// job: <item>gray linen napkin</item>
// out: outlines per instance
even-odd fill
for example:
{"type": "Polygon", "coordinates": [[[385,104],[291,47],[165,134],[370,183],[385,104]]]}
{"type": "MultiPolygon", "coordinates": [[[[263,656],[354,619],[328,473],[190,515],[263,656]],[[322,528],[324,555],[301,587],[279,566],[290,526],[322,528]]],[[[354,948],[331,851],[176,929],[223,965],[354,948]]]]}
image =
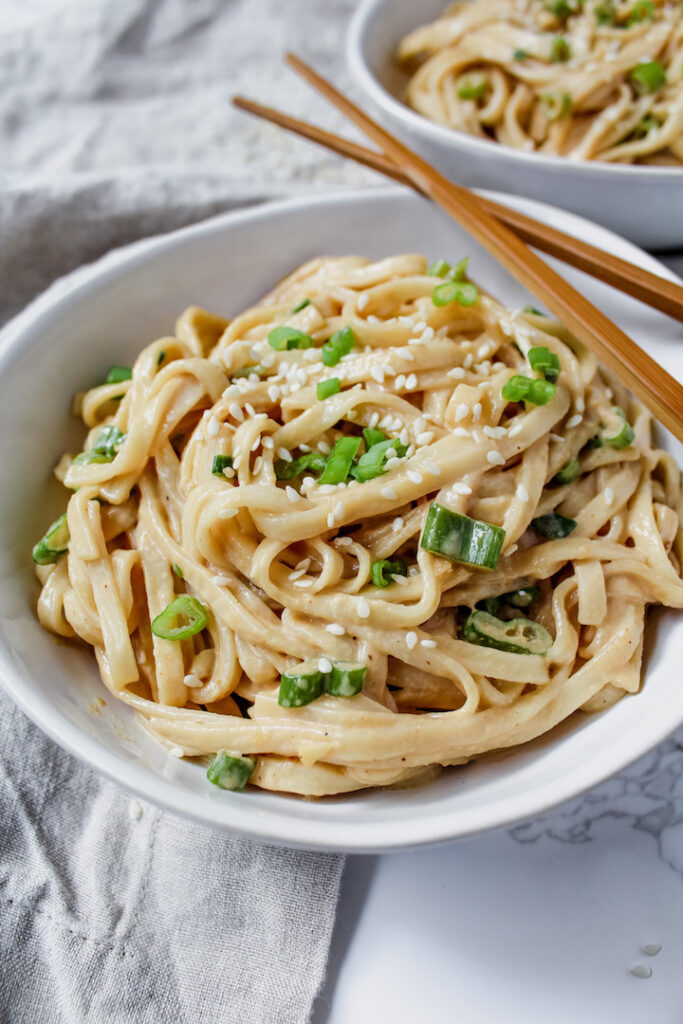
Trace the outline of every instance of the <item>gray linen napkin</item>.
{"type": "MultiPolygon", "coordinates": [[[[323,66],[339,74],[342,34],[354,0],[59,0],[4,0],[0,48],[0,325],[58,277],[118,245],[272,195],[372,180],[371,176],[230,110],[229,95],[238,90],[296,110],[329,126],[340,125],[279,63],[284,48],[304,49],[323,66]]],[[[128,796],[58,749],[0,693],[0,1021],[4,1024],[191,1024],[201,1021],[294,1024],[307,1020],[324,974],[343,865],[343,858],[280,850],[188,823],[145,804],[138,819],[128,796]]]]}

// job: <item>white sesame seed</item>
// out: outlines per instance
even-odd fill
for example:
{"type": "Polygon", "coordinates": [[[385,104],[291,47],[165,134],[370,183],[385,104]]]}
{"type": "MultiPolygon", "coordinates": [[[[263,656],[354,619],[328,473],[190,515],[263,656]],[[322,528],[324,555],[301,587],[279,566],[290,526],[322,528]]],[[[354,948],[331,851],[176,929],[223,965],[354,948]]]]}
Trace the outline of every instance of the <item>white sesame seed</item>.
{"type": "Polygon", "coordinates": [[[471,368],[473,361],[473,356],[471,352],[464,357],[463,362],[463,368],[467,369],[471,368]]]}
{"type": "Polygon", "coordinates": [[[490,346],[488,342],[482,344],[477,351],[477,356],[480,360],[485,358],[489,354],[490,350],[490,346]]]}
{"type": "Polygon", "coordinates": [[[310,446],[304,443],[300,443],[299,446],[300,450],[305,453],[309,453],[312,451],[311,450],[310,446]]]}
{"type": "Polygon", "coordinates": [[[437,645],[436,641],[429,639],[424,639],[419,642],[423,648],[435,648],[437,645]]]}
{"type": "Polygon", "coordinates": [[[335,518],[332,512],[330,512],[327,517],[327,527],[329,528],[333,528],[335,523],[335,518]]]}
{"type": "Polygon", "coordinates": [[[575,407],[578,412],[583,413],[585,409],[585,402],[583,396],[580,395],[575,398],[575,407]]]}
{"type": "Polygon", "coordinates": [[[344,504],[340,499],[335,506],[333,512],[335,519],[339,519],[343,517],[345,513],[345,508],[344,504]]]}
{"type": "Polygon", "coordinates": [[[296,502],[300,500],[300,496],[298,492],[291,486],[287,485],[285,489],[287,497],[292,503],[296,502]]]}
{"type": "Polygon", "coordinates": [[[402,428],[399,435],[399,440],[401,444],[407,447],[410,441],[410,436],[407,428],[403,427],[402,428]]]}
{"type": "Polygon", "coordinates": [[[229,411],[233,418],[240,422],[244,422],[244,414],[242,408],[236,403],[234,403],[229,406],[229,411]]]}
{"type": "Polygon", "coordinates": [[[392,470],[397,467],[401,465],[402,460],[395,455],[391,458],[386,460],[385,465],[386,470],[392,470]]]}
{"type": "Polygon", "coordinates": [[[380,493],[382,498],[389,500],[397,500],[398,496],[393,488],[389,486],[384,486],[380,493]]]}
{"type": "Polygon", "coordinates": [[[529,501],[529,495],[527,490],[521,482],[516,489],[516,496],[520,501],[527,502],[529,501]]]}
{"type": "Polygon", "coordinates": [[[434,462],[430,460],[425,460],[423,464],[424,468],[433,476],[441,476],[441,468],[434,462]]]}
{"type": "Polygon", "coordinates": [[[288,578],[290,581],[294,581],[304,576],[306,571],[305,569],[297,569],[288,574],[288,578]]]}
{"type": "Polygon", "coordinates": [[[251,452],[253,452],[257,450],[261,443],[261,434],[257,435],[252,445],[251,446],[251,452]]]}
{"type": "Polygon", "coordinates": [[[279,458],[286,462],[292,462],[293,458],[289,450],[284,447],[278,447],[277,454],[279,458]]]}
{"type": "Polygon", "coordinates": [[[294,586],[300,588],[307,588],[313,586],[313,581],[311,580],[300,579],[294,582],[294,586]]]}
{"type": "Polygon", "coordinates": [[[569,429],[573,428],[577,426],[581,423],[583,419],[582,415],[577,413],[568,420],[566,425],[569,429]]]}
{"type": "Polygon", "coordinates": [[[265,449],[273,449],[274,445],[273,439],[271,436],[267,436],[262,439],[262,447],[265,449]]]}
{"type": "Polygon", "coordinates": [[[404,521],[402,517],[398,516],[392,522],[392,531],[396,532],[400,531],[404,525],[404,521]]]}
{"type": "Polygon", "coordinates": [[[433,439],[434,435],[433,431],[424,431],[417,435],[416,439],[417,445],[428,445],[433,439]]]}
{"type": "Polygon", "coordinates": [[[201,681],[197,675],[193,673],[189,673],[184,676],[183,681],[186,686],[191,687],[196,687],[201,685],[201,681]]]}
{"type": "Polygon", "coordinates": [[[453,493],[460,495],[468,495],[472,494],[472,488],[467,484],[463,482],[455,482],[452,486],[453,493]]]}
{"type": "Polygon", "coordinates": [[[408,583],[408,579],[406,577],[399,574],[390,574],[393,581],[400,585],[405,585],[408,583]]]}
{"type": "Polygon", "coordinates": [[[358,605],[357,609],[359,617],[364,618],[368,618],[370,615],[370,608],[369,604],[365,598],[361,597],[358,602],[358,605]]]}
{"type": "Polygon", "coordinates": [[[301,569],[306,570],[310,567],[311,561],[311,557],[307,557],[299,561],[295,567],[296,571],[301,569]]]}
{"type": "Polygon", "coordinates": [[[236,397],[240,394],[239,389],[235,384],[231,384],[225,389],[223,393],[223,397],[227,399],[236,397]]]}
{"type": "Polygon", "coordinates": [[[380,417],[378,412],[376,411],[371,414],[369,421],[369,426],[372,430],[377,426],[380,417]]]}
{"type": "Polygon", "coordinates": [[[169,756],[176,758],[180,758],[184,757],[184,751],[181,747],[177,746],[172,746],[168,751],[169,756]]]}
{"type": "Polygon", "coordinates": [[[660,952],[662,947],[661,944],[651,943],[644,946],[642,950],[643,953],[648,956],[656,956],[660,952]]]}
{"type": "Polygon", "coordinates": [[[330,623],[325,626],[326,631],[333,635],[337,636],[341,636],[345,634],[345,628],[341,624],[337,623],[330,623]]]}
{"type": "Polygon", "coordinates": [[[411,346],[417,346],[422,344],[422,340],[419,338],[410,338],[408,341],[408,345],[411,346]]]}
{"type": "Polygon", "coordinates": [[[367,307],[369,300],[369,296],[367,293],[363,293],[358,297],[357,304],[357,310],[362,311],[367,307]]]}
{"type": "Polygon", "coordinates": [[[320,440],[317,445],[319,451],[324,454],[329,454],[331,450],[329,443],[324,440],[320,440]]]}
{"type": "Polygon", "coordinates": [[[507,552],[508,555],[511,555],[515,553],[518,549],[519,545],[516,543],[512,545],[511,545],[507,552]]]}
{"type": "Polygon", "coordinates": [[[640,978],[647,978],[651,977],[652,973],[652,969],[646,965],[640,964],[636,964],[630,969],[630,973],[634,976],[640,978]]]}
{"type": "Polygon", "coordinates": [[[396,371],[389,363],[384,363],[381,366],[387,376],[395,376],[396,371]]]}
{"type": "Polygon", "coordinates": [[[387,414],[379,421],[377,425],[381,428],[386,429],[392,424],[393,420],[393,415],[387,414]]]}
{"type": "Polygon", "coordinates": [[[261,470],[263,464],[263,460],[262,456],[257,456],[254,461],[253,468],[253,472],[256,476],[261,470]]]}
{"type": "Polygon", "coordinates": [[[426,420],[424,416],[420,416],[415,420],[414,425],[414,431],[418,434],[425,431],[426,425],[426,420]]]}
{"type": "Polygon", "coordinates": [[[506,428],[502,427],[492,427],[488,425],[484,425],[483,429],[483,433],[488,437],[492,439],[498,439],[505,435],[507,432],[506,428]]]}
{"type": "Polygon", "coordinates": [[[486,458],[490,465],[505,465],[505,458],[501,454],[501,453],[495,450],[488,451],[486,458]]]}
{"type": "Polygon", "coordinates": [[[478,421],[481,419],[482,411],[482,405],[479,401],[473,406],[472,413],[474,421],[478,421]]]}
{"type": "Polygon", "coordinates": [[[207,432],[208,436],[216,436],[219,431],[219,424],[217,418],[213,414],[208,421],[207,428],[207,432]]]}
{"type": "Polygon", "coordinates": [[[129,804],[128,811],[129,818],[132,820],[137,820],[141,818],[142,814],[142,807],[138,800],[132,799],[129,804]]]}
{"type": "Polygon", "coordinates": [[[396,350],[397,354],[401,359],[410,361],[414,361],[415,357],[408,347],[404,347],[396,350]]]}
{"type": "Polygon", "coordinates": [[[260,383],[260,378],[258,373],[253,373],[249,374],[248,379],[251,385],[256,385],[260,383]]]}
{"type": "Polygon", "coordinates": [[[406,378],[404,374],[399,374],[395,379],[394,384],[397,390],[401,390],[405,386],[406,382],[406,378]]]}
{"type": "Polygon", "coordinates": [[[427,326],[421,335],[421,340],[423,343],[427,343],[433,339],[435,335],[434,327],[427,326]]]}
{"type": "Polygon", "coordinates": [[[272,368],[275,362],[276,358],[274,353],[265,353],[261,359],[261,365],[267,369],[272,368]]]}
{"type": "Polygon", "coordinates": [[[406,389],[410,391],[417,389],[417,377],[413,372],[406,378],[406,389]]]}
{"type": "Polygon", "coordinates": [[[336,485],[330,484],[325,484],[319,486],[318,490],[320,494],[330,494],[336,492],[336,485]]]}
{"type": "Polygon", "coordinates": [[[458,380],[463,379],[466,375],[465,369],[461,366],[457,366],[452,369],[445,374],[450,378],[458,380]]]}
{"type": "Polygon", "coordinates": [[[274,403],[279,399],[281,394],[281,390],[279,386],[274,384],[269,386],[267,391],[269,399],[274,403]]]}
{"type": "Polygon", "coordinates": [[[318,662],[318,668],[320,672],[324,673],[328,673],[332,671],[332,665],[330,661],[325,657],[321,657],[318,662]]]}
{"type": "Polygon", "coordinates": [[[454,436],[461,437],[470,437],[471,433],[463,427],[455,427],[452,432],[454,436]]]}
{"type": "Polygon", "coordinates": [[[514,423],[508,430],[508,435],[511,439],[521,433],[524,428],[524,424],[518,421],[514,423]]]}
{"type": "Polygon", "coordinates": [[[470,407],[465,403],[459,403],[456,408],[454,416],[455,422],[458,422],[466,418],[470,413],[470,407]]]}
{"type": "Polygon", "coordinates": [[[423,478],[421,474],[417,471],[409,470],[406,475],[411,482],[415,484],[420,484],[423,482],[423,478]]]}
{"type": "Polygon", "coordinates": [[[615,495],[613,489],[607,485],[604,490],[604,494],[605,500],[608,506],[612,505],[615,499],[615,495]]]}
{"type": "Polygon", "coordinates": [[[239,469],[241,465],[242,459],[241,455],[237,455],[233,460],[233,468],[235,471],[239,469]]]}
{"type": "Polygon", "coordinates": [[[343,536],[335,538],[335,544],[338,546],[342,546],[344,547],[351,546],[353,542],[352,538],[347,536],[343,536]]]}
{"type": "Polygon", "coordinates": [[[370,368],[370,375],[376,382],[380,384],[384,383],[385,376],[384,371],[378,364],[370,368]]]}
{"type": "Polygon", "coordinates": [[[421,332],[426,329],[427,325],[423,320],[418,320],[414,325],[416,332],[421,332]]]}
{"type": "Polygon", "coordinates": [[[409,650],[413,650],[417,646],[418,640],[417,634],[413,631],[408,631],[405,636],[405,643],[409,650]]]}

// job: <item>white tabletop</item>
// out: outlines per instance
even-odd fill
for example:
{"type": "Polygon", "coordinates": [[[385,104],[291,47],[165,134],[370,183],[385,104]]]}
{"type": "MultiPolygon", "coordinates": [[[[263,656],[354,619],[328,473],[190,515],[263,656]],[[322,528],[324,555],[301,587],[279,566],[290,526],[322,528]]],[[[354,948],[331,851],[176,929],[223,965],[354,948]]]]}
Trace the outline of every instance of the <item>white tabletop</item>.
{"type": "MultiPolygon", "coordinates": [[[[466,1022],[470,1024],[534,1024],[551,1019],[554,1024],[682,1024],[683,1015],[683,731],[617,777],[538,820],[447,846],[402,854],[348,858],[326,986],[316,1005],[313,1024],[377,1024],[378,1020],[401,1024],[466,1022]],[[647,978],[632,974],[632,968],[652,971],[647,978]]],[[[664,261],[682,274],[683,257],[664,261]]]]}

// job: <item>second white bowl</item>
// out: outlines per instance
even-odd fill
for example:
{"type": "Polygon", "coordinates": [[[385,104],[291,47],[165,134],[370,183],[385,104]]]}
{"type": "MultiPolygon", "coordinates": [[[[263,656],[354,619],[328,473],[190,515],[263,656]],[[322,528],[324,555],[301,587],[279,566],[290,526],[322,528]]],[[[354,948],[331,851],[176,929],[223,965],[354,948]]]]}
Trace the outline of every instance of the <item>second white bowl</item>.
{"type": "Polygon", "coordinates": [[[363,0],[352,19],[347,36],[347,60],[352,76],[370,102],[382,123],[449,178],[467,186],[498,189],[538,199],[583,215],[609,227],[648,249],[683,248],[683,168],[638,166],[572,161],[562,158],[528,153],[443,127],[418,114],[399,99],[407,81],[394,58],[400,39],[414,28],[435,18],[446,8],[446,0],[363,0]]]}

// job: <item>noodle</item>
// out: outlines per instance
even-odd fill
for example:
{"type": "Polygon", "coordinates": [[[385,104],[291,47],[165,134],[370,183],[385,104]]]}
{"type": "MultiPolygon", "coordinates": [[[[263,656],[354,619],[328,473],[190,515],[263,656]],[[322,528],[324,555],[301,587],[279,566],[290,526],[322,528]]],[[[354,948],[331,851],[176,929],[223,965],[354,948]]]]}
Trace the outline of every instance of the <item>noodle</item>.
{"type": "Polygon", "coordinates": [[[432,770],[536,738],[580,708],[598,710],[639,687],[646,604],[683,607],[680,473],[669,455],[652,447],[650,416],[565,328],[539,313],[507,309],[466,281],[464,264],[447,276],[447,264],[428,273],[423,257],[407,254],[372,263],[357,257],[316,259],[289,276],[262,303],[229,321],[192,307],[179,318],[175,334],[146,346],[130,372],[119,368],[75,403],[90,432],[82,455],[63,457],[56,471],[71,493],[63,526],[54,526],[34,550],[40,582],[39,619],[48,630],[91,644],[108,690],[135,710],[157,739],[189,757],[225,752],[256,759],[250,781],[260,787],[315,796],[422,779],[432,770]],[[486,538],[469,563],[435,552],[431,517],[436,507],[458,530],[476,520],[486,538]],[[302,706],[281,706],[281,675],[318,686],[333,670],[362,680],[362,693],[328,690],[302,706]],[[194,624],[173,619],[168,608],[180,598],[194,624]],[[353,449],[334,484],[321,482],[340,466],[345,445],[353,449]],[[503,397],[519,386],[530,390],[525,401],[503,397]],[[501,547],[499,554],[482,554],[488,542],[501,547]],[[300,663],[314,664],[306,679],[300,663]]]}
{"type": "Polygon", "coordinates": [[[437,21],[418,28],[401,41],[397,56],[413,71],[407,89],[407,101],[415,110],[441,125],[520,149],[579,160],[672,165],[683,163],[683,8],[666,0],[464,0],[449,7],[437,21]]]}

